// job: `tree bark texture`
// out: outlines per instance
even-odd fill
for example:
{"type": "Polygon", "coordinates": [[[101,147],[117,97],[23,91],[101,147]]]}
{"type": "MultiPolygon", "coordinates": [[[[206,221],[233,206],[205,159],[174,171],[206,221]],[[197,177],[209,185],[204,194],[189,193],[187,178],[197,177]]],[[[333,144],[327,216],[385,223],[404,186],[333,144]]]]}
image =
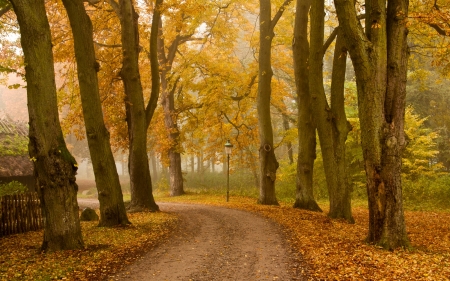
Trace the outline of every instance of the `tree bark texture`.
{"type": "Polygon", "coordinates": [[[296,198],[294,205],[295,208],[305,209],[315,211],[322,211],[315,200],[313,193],[313,175],[314,161],[316,158],[316,126],[312,110],[311,97],[309,87],[309,70],[308,61],[309,57],[308,26],[308,16],[312,0],[297,0],[296,13],[294,31],[293,50],[295,79],[297,95],[298,115],[298,135],[299,143],[297,165],[296,198]]]}
{"type": "Polygon", "coordinates": [[[81,232],[77,199],[77,188],[76,179],[77,163],[68,150],[65,143],[59,121],[52,49],[50,29],[43,0],[14,0],[11,1],[19,23],[21,35],[21,43],[24,54],[27,85],[27,93],[29,117],[29,151],[30,157],[34,164],[35,178],[44,218],[44,237],[41,249],[47,251],[53,251],[75,249],[80,249],[84,247],[81,232]]]}
{"type": "Polygon", "coordinates": [[[309,88],[311,92],[312,100],[312,108],[314,112],[322,155],[330,202],[330,207],[335,205],[333,196],[338,189],[338,175],[336,169],[336,164],[334,156],[334,140],[333,136],[336,132],[334,126],[332,113],[327,101],[323,86],[323,59],[324,49],[322,48],[324,40],[324,1],[314,1],[311,7],[311,19],[309,69],[309,88]]]}
{"type": "Polygon", "coordinates": [[[271,64],[271,45],[274,35],[271,16],[271,0],[260,0],[260,36],[259,65],[259,77],[257,103],[257,108],[259,124],[259,128],[260,146],[259,150],[260,162],[260,193],[258,203],[269,205],[278,205],[275,192],[275,188],[276,172],[279,166],[274,152],[273,137],[273,131],[271,119],[270,105],[271,93],[271,81],[273,74],[271,64]]]}
{"type": "MultiPolygon", "coordinates": [[[[178,35],[168,49],[168,53],[166,57],[163,38],[159,35],[158,53],[161,66],[160,77],[161,75],[162,100],[161,102],[163,107],[164,115],[164,120],[169,139],[171,143],[171,147],[168,152],[169,162],[169,172],[170,192],[170,196],[177,196],[185,194],[184,190],[182,173],[180,148],[179,139],[179,135],[180,135],[177,122],[177,116],[175,113],[174,95],[176,90],[176,82],[169,90],[169,71],[171,70],[175,55],[182,38],[178,35]]],[[[162,24],[160,21],[160,28],[162,31],[162,24]]]]}
{"type": "Polygon", "coordinates": [[[403,212],[401,184],[401,158],[403,150],[406,144],[403,131],[404,117],[404,105],[406,81],[407,51],[406,39],[407,35],[406,20],[408,13],[408,0],[387,1],[381,0],[366,1],[366,22],[372,24],[366,26],[367,37],[356,16],[355,6],[350,1],[335,0],[336,8],[338,16],[354,66],[357,82],[359,115],[362,131],[361,138],[366,171],[369,206],[369,225],[368,242],[377,244],[387,249],[409,246],[403,212]]]}
{"type": "Polygon", "coordinates": [[[160,76],[158,54],[158,38],[160,34],[159,29],[161,18],[160,8],[164,0],[156,0],[155,3],[152,21],[151,31],[149,43],[150,47],[150,52],[149,57],[151,65],[151,72],[152,86],[151,95],[146,108],[146,116],[147,128],[149,126],[156,108],[160,93],[160,76]]]}
{"type": "Polygon", "coordinates": [[[99,92],[97,75],[98,67],[95,56],[92,25],[90,19],[85,10],[83,2],[79,0],[63,0],[70,22],[74,39],[75,54],[77,62],[78,78],[79,82],[83,113],[86,129],[87,139],[93,167],[100,205],[100,219],[99,226],[106,226],[125,225],[130,223],[127,217],[121,188],[119,178],[109,140],[109,134],[104,123],[99,92]]]}
{"type": "Polygon", "coordinates": [[[334,153],[333,158],[335,169],[333,172],[337,175],[337,184],[330,192],[330,209],[329,216],[333,218],[341,218],[353,223],[354,221],[351,210],[351,187],[348,181],[346,166],[347,167],[345,155],[345,144],[348,134],[352,128],[346,117],[345,108],[345,101],[344,97],[347,51],[341,29],[339,28],[336,40],[333,63],[331,90],[332,136],[334,153]]]}
{"type": "Polygon", "coordinates": [[[131,0],[120,0],[119,5],[123,55],[123,62],[122,69],[120,74],[123,81],[126,98],[126,103],[129,138],[129,167],[130,179],[131,201],[129,207],[130,211],[140,211],[145,210],[156,211],[160,210],[153,198],[151,180],[147,152],[147,122],[142,89],[138,64],[139,52],[138,16],[134,9],[131,0]]]}

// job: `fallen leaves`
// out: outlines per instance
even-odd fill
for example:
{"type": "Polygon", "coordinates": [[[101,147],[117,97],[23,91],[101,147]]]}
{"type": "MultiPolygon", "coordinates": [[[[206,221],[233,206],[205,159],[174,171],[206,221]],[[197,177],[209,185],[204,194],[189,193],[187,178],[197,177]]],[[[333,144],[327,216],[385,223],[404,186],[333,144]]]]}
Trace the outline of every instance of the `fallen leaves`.
{"type": "Polygon", "coordinates": [[[176,224],[177,219],[174,214],[160,213],[136,213],[128,215],[132,225],[126,227],[104,228],[97,227],[97,222],[82,222],[82,230],[85,246],[85,250],[67,251],[52,253],[39,253],[39,248],[42,242],[42,231],[31,232],[0,238],[0,280],[54,280],[58,279],[67,280],[102,280],[131,263],[146,251],[167,237],[176,224]]]}
{"type": "MultiPolygon", "coordinates": [[[[311,280],[450,280],[450,212],[405,212],[408,234],[414,248],[410,250],[401,249],[390,252],[364,242],[368,223],[368,210],[362,207],[352,208],[356,224],[349,224],[343,221],[329,219],[326,215],[326,206],[321,206],[325,213],[319,213],[295,209],[290,206],[265,206],[255,204],[256,199],[232,197],[229,204],[221,196],[189,195],[176,198],[164,198],[165,201],[211,204],[255,212],[275,221],[284,227],[285,237],[293,247],[292,254],[300,256],[300,262],[294,265],[293,271],[307,276],[311,280]]],[[[118,271],[167,237],[176,224],[177,219],[173,214],[161,213],[137,213],[129,215],[133,225],[129,227],[107,228],[98,228],[95,223],[86,222],[82,224],[86,249],[79,251],[69,251],[47,254],[37,253],[42,240],[42,232],[32,232],[0,238],[0,280],[100,280],[118,271]]]]}

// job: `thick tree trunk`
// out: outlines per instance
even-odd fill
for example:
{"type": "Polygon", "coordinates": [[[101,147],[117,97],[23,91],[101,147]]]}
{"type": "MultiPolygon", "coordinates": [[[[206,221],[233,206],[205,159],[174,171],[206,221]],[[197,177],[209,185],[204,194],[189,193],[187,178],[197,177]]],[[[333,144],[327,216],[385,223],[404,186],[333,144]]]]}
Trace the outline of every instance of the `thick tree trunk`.
{"type": "Polygon", "coordinates": [[[341,29],[337,36],[334,54],[332,75],[331,92],[331,111],[332,115],[333,143],[334,156],[333,158],[336,170],[331,171],[337,175],[337,184],[336,189],[330,190],[330,209],[329,216],[333,218],[342,218],[350,222],[354,222],[351,210],[351,187],[348,182],[345,155],[345,144],[348,134],[351,130],[351,126],[346,117],[345,108],[345,101],[344,97],[347,51],[341,29]]]}
{"type": "Polygon", "coordinates": [[[311,24],[309,68],[309,88],[312,94],[312,108],[314,112],[320,144],[323,159],[324,167],[328,190],[330,197],[330,207],[335,205],[333,196],[338,189],[338,175],[336,172],[336,165],[334,157],[334,140],[333,136],[336,132],[334,126],[332,113],[327,101],[323,86],[323,62],[324,22],[324,1],[314,1],[311,7],[311,24]]]}
{"type": "Polygon", "coordinates": [[[34,164],[35,177],[44,218],[44,235],[42,250],[53,251],[84,248],[78,213],[76,176],[77,164],[75,160],[67,149],[59,122],[51,38],[50,30],[43,0],[14,0],[11,1],[19,23],[21,34],[21,43],[24,53],[27,88],[27,93],[29,116],[29,151],[30,157],[34,164]]]}
{"type": "Polygon", "coordinates": [[[147,123],[143,96],[143,92],[140,77],[138,64],[139,48],[138,25],[137,20],[138,16],[130,0],[120,0],[119,3],[120,20],[122,32],[123,66],[120,74],[123,81],[126,98],[127,118],[129,129],[129,167],[130,179],[131,201],[129,207],[130,211],[140,211],[145,210],[158,211],[159,209],[154,200],[152,192],[152,186],[148,161],[147,150],[147,123]]]}
{"type": "Polygon", "coordinates": [[[367,37],[357,19],[355,7],[349,1],[335,0],[336,8],[338,16],[354,66],[357,81],[359,114],[362,131],[361,135],[367,180],[367,187],[369,202],[369,227],[368,242],[375,243],[387,249],[409,246],[403,212],[400,170],[401,170],[401,156],[405,144],[403,128],[404,116],[404,100],[406,80],[407,49],[406,40],[407,33],[406,22],[408,11],[408,0],[398,0],[388,1],[388,15],[386,11],[386,1],[366,1],[366,21],[371,23],[366,32],[367,37]],[[387,82],[389,75],[389,86],[387,82]]]}
{"type": "Polygon", "coordinates": [[[313,116],[311,104],[311,97],[309,87],[309,68],[308,64],[309,54],[309,44],[307,39],[308,15],[311,4],[311,0],[298,0],[297,3],[293,45],[294,65],[298,110],[298,134],[299,142],[297,166],[296,200],[294,204],[295,208],[305,209],[315,211],[322,211],[313,197],[313,175],[314,161],[316,157],[316,143],[315,122],[313,116]]]}
{"type": "Polygon", "coordinates": [[[104,123],[99,92],[97,75],[98,67],[96,60],[93,40],[92,25],[89,17],[86,13],[83,2],[76,0],[62,0],[68,14],[74,38],[74,43],[83,112],[89,149],[93,165],[94,173],[99,196],[98,197],[100,204],[100,219],[99,226],[112,226],[129,224],[125,209],[120,183],[109,141],[109,133],[106,128],[104,123]]]}
{"type": "Polygon", "coordinates": [[[259,150],[260,162],[260,193],[258,203],[270,205],[278,205],[275,192],[275,188],[276,172],[279,166],[274,152],[273,137],[273,132],[271,120],[270,106],[271,92],[271,81],[273,74],[271,64],[271,45],[274,35],[271,16],[271,4],[270,0],[260,0],[260,39],[259,62],[259,80],[258,87],[257,108],[259,124],[259,130],[260,146],[259,150]]]}

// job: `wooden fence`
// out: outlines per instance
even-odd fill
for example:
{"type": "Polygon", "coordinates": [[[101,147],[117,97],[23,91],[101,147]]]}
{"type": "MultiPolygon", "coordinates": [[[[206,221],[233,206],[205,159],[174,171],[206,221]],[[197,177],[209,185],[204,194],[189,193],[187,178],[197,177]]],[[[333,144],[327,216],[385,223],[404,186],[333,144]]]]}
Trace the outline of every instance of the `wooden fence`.
{"type": "Polygon", "coordinates": [[[40,206],[40,202],[36,192],[32,193],[28,193],[12,195],[8,195],[0,197],[0,236],[2,236],[19,233],[23,233],[29,231],[41,229],[43,226],[43,220],[40,206]]]}

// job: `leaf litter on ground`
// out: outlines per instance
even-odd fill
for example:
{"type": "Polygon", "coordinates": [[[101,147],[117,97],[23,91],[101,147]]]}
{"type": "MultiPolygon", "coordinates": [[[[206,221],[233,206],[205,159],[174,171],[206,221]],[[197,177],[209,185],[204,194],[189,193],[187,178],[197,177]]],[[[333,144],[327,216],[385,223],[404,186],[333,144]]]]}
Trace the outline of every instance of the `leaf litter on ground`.
{"type": "MultiPolygon", "coordinates": [[[[207,204],[250,211],[266,217],[283,226],[285,236],[292,248],[292,252],[300,256],[300,262],[293,271],[306,276],[308,280],[450,280],[450,212],[429,212],[405,211],[408,235],[414,248],[388,251],[364,242],[368,229],[368,209],[363,207],[352,208],[356,224],[350,224],[341,220],[332,220],[326,216],[327,207],[322,205],[323,213],[295,209],[288,205],[274,206],[257,205],[255,198],[231,197],[227,204],[224,197],[212,195],[188,195],[174,198],[164,197],[159,201],[207,204]]],[[[132,225],[128,227],[106,228],[96,227],[97,222],[82,222],[82,228],[86,249],[45,254],[37,252],[42,240],[42,231],[14,235],[0,238],[0,280],[102,280],[119,271],[158,244],[167,239],[176,226],[177,218],[175,214],[160,213],[141,213],[129,214],[132,225]]]]}
{"type": "Polygon", "coordinates": [[[99,280],[103,280],[112,274],[119,271],[150,249],[168,237],[169,233],[175,228],[177,219],[176,215],[159,212],[155,213],[146,212],[128,214],[129,219],[133,224],[129,226],[108,228],[104,227],[97,227],[98,222],[81,222],[83,237],[86,249],[80,250],[74,250],[51,253],[40,253],[39,249],[43,238],[43,231],[36,231],[8,236],[0,238],[0,280],[99,280]]]}

